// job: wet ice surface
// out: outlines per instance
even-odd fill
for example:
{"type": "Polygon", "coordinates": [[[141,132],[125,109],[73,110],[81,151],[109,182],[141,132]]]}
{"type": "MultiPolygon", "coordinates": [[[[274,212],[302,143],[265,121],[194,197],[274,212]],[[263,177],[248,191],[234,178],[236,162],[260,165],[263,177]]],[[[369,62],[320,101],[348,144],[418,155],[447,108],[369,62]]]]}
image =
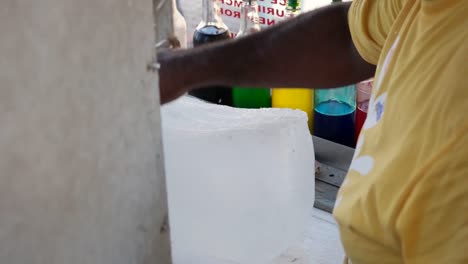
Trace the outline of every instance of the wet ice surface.
{"type": "Polygon", "coordinates": [[[285,109],[259,109],[255,110],[239,109],[205,103],[190,97],[184,97],[172,103],[162,107],[162,119],[166,176],[168,188],[170,218],[174,260],[175,264],[260,264],[269,262],[290,247],[300,242],[313,206],[314,198],[314,156],[312,140],[307,125],[307,118],[304,112],[285,109]]]}

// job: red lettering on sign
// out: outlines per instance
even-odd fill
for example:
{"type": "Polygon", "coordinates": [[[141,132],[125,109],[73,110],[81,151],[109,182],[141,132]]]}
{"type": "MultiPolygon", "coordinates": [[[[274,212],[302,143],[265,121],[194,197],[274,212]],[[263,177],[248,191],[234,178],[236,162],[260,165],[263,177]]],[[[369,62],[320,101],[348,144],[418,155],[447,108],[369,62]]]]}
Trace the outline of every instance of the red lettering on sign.
{"type": "Polygon", "coordinates": [[[258,8],[258,13],[260,14],[264,14],[271,15],[279,17],[284,17],[285,15],[285,10],[280,8],[279,9],[277,8],[267,7],[259,5],[258,8]]]}
{"type": "Polygon", "coordinates": [[[285,11],[283,10],[276,9],[276,16],[280,17],[284,17],[285,15],[285,11]]]}
{"type": "Polygon", "coordinates": [[[259,17],[259,22],[262,26],[263,25],[265,24],[265,18],[263,17],[259,17]]]}
{"type": "Polygon", "coordinates": [[[219,14],[222,15],[223,15],[236,18],[240,18],[240,12],[238,11],[233,11],[229,9],[220,8],[220,10],[219,14]]]}
{"type": "Polygon", "coordinates": [[[268,26],[273,25],[275,24],[275,20],[273,19],[267,19],[267,24],[268,26]]]}
{"type": "Polygon", "coordinates": [[[230,6],[241,7],[242,1],[236,0],[221,0],[221,4],[224,4],[230,6]]]}
{"type": "Polygon", "coordinates": [[[265,13],[265,8],[266,10],[265,6],[263,6],[259,5],[258,8],[258,12],[261,13],[265,13]]]}
{"type": "Polygon", "coordinates": [[[286,6],[287,2],[286,0],[271,0],[270,3],[273,4],[278,4],[282,6],[286,6]]]}

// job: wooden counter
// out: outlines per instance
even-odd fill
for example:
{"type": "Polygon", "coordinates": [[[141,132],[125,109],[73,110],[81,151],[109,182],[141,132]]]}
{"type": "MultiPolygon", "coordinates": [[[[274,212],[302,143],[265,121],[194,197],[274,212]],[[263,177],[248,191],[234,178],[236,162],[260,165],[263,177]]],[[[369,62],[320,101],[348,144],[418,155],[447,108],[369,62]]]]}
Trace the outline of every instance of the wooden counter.
{"type": "Polygon", "coordinates": [[[313,137],[316,159],[320,164],[320,172],[316,175],[315,198],[315,202],[314,207],[325,211],[331,213],[334,205],[337,192],[343,181],[348,169],[354,153],[354,149],[322,139],[317,137],[313,137]]]}

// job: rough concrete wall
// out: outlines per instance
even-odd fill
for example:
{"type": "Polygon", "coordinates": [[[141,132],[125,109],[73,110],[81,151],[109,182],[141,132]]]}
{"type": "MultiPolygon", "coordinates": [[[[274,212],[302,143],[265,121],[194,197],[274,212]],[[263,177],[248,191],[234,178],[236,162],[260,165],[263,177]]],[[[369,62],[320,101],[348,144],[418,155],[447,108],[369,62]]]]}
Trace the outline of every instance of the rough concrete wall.
{"type": "Polygon", "coordinates": [[[168,233],[163,226],[167,211],[162,155],[157,84],[156,74],[147,72],[146,65],[153,57],[154,34],[152,0],[0,0],[0,264],[138,264],[142,263],[167,264],[170,257],[168,233]]]}

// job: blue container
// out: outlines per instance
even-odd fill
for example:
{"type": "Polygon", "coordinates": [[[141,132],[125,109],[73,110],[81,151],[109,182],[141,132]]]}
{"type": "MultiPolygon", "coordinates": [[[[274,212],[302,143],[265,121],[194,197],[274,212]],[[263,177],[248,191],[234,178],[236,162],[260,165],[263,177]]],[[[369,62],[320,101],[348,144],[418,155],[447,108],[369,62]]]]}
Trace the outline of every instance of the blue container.
{"type": "Polygon", "coordinates": [[[347,86],[333,89],[321,89],[315,90],[314,101],[315,101],[314,114],[314,135],[337,143],[351,147],[354,147],[355,122],[356,102],[356,86],[354,85],[347,86]]]}

